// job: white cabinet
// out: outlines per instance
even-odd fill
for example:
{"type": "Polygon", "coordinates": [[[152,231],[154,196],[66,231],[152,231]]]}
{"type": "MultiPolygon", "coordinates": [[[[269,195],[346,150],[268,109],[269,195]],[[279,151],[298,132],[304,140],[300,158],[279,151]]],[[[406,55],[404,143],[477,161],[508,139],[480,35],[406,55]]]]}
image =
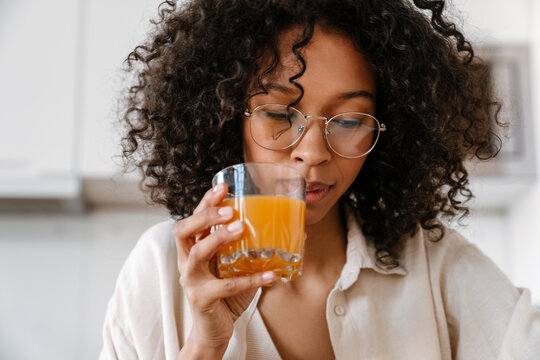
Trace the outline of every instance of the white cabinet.
{"type": "Polygon", "coordinates": [[[76,125],[77,106],[78,14],[77,1],[67,0],[42,1],[38,0],[21,1],[9,0],[0,2],[0,197],[16,198],[25,197],[72,197],[77,195],[79,186],[74,173],[74,132],[76,125]]]}
{"type": "Polygon", "coordinates": [[[7,0],[0,1],[0,198],[78,198],[81,191],[81,178],[108,178],[118,173],[120,160],[113,156],[121,154],[119,128],[116,113],[122,74],[121,68],[123,61],[134,46],[143,40],[150,25],[149,18],[157,16],[158,0],[79,1],[67,0],[40,1],[36,0],[23,1],[7,0]]]}
{"type": "Polygon", "coordinates": [[[80,139],[77,166],[78,173],[85,178],[109,177],[119,172],[121,160],[118,156],[121,152],[120,143],[120,126],[117,115],[120,93],[124,85],[122,68],[123,62],[131,50],[145,39],[145,33],[151,28],[150,19],[157,16],[160,0],[95,0],[83,2],[84,22],[82,38],[83,66],[81,117],[80,139]]]}

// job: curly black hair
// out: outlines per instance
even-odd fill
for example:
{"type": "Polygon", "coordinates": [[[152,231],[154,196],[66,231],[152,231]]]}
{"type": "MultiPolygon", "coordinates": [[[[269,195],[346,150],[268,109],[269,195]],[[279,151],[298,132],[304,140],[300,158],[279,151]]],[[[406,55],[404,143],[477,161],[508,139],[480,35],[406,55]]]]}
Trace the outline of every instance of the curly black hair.
{"type": "Polygon", "coordinates": [[[144,174],[143,183],[155,203],[165,205],[173,216],[185,216],[191,213],[211,184],[212,175],[224,167],[243,161],[241,127],[249,95],[258,90],[265,91],[261,81],[279,65],[278,37],[286,30],[296,27],[304,30],[291,49],[298,59],[301,70],[291,81],[300,76],[307,66],[299,50],[309,43],[315,25],[343,33],[368,56],[377,78],[376,117],[389,125],[344,198],[355,209],[366,237],[376,246],[379,265],[389,267],[397,266],[404,241],[421,227],[431,232],[433,241],[445,235],[440,217],[466,216],[469,210],[465,202],[472,198],[465,161],[470,157],[488,159],[496,155],[501,142],[494,130],[500,105],[491,98],[487,67],[475,56],[471,45],[457,28],[443,16],[444,0],[194,0],[180,4],[167,0],[160,5],[154,31],[145,43],[135,48],[126,59],[126,70],[136,75],[126,95],[127,107],[121,118],[128,127],[123,142],[123,156],[128,163],[135,164],[144,174]]]}

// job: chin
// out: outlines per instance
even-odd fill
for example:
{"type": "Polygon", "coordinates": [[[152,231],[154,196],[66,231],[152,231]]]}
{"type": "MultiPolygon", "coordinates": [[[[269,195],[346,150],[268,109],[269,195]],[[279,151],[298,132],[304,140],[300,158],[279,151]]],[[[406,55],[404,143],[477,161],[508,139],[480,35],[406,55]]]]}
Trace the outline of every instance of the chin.
{"type": "Polygon", "coordinates": [[[320,222],[324,219],[328,212],[324,212],[319,209],[311,209],[313,210],[306,209],[306,226],[314,225],[320,222]]]}
{"type": "Polygon", "coordinates": [[[306,210],[306,226],[314,225],[323,221],[329,216],[332,217],[334,211],[339,212],[339,206],[337,200],[334,204],[331,200],[332,205],[328,204],[328,200],[320,203],[307,205],[306,210]]]}

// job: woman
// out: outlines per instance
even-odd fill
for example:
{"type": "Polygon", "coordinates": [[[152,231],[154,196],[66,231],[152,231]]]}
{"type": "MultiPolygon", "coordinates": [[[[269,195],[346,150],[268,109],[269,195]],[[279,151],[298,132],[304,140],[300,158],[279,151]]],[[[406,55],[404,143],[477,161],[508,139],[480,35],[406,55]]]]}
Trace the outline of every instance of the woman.
{"type": "Polygon", "coordinates": [[[165,205],[176,219],[153,226],[142,237],[123,268],[105,320],[103,358],[314,359],[532,359],[540,353],[540,315],[531,305],[528,290],[517,290],[481,251],[438,222],[440,218],[467,215],[468,175],[463,162],[469,157],[492,158],[499,149],[493,127],[497,106],[490,97],[486,69],[458,30],[441,16],[443,1],[315,1],[245,1],[192,1],[177,7],[173,2],[164,2],[152,40],[132,51],[127,61],[139,80],[130,89],[125,120],[128,126],[124,154],[144,171],[153,201],[165,205]],[[303,275],[294,282],[266,287],[276,279],[272,271],[234,279],[218,279],[213,260],[221,245],[239,238],[244,230],[242,222],[234,222],[210,234],[210,227],[231,221],[232,209],[218,207],[228,191],[222,185],[209,190],[212,175],[223,167],[241,162],[276,162],[296,168],[307,178],[306,241],[303,275]],[[292,112],[302,125],[280,145],[260,131],[270,108],[292,112]],[[345,112],[373,119],[371,129],[372,146],[363,150],[351,137],[352,128],[337,135],[334,129],[345,112]]]}

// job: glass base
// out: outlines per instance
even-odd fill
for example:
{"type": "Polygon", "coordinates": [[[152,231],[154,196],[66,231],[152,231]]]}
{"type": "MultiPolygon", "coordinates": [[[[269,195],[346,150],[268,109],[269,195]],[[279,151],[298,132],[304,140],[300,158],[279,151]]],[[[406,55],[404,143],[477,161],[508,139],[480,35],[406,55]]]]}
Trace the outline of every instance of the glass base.
{"type": "Polygon", "coordinates": [[[301,275],[303,261],[299,254],[289,253],[283,250],[270,249],[267,248],[263,249],[252,249],[236,252],[230,255],[219,254],[218,261],[218,273],[221,278],[227,278],[247,275],[272,270],[277,275],[276,282],[280,283],[284,283],[295,280],[301,275]]]}

